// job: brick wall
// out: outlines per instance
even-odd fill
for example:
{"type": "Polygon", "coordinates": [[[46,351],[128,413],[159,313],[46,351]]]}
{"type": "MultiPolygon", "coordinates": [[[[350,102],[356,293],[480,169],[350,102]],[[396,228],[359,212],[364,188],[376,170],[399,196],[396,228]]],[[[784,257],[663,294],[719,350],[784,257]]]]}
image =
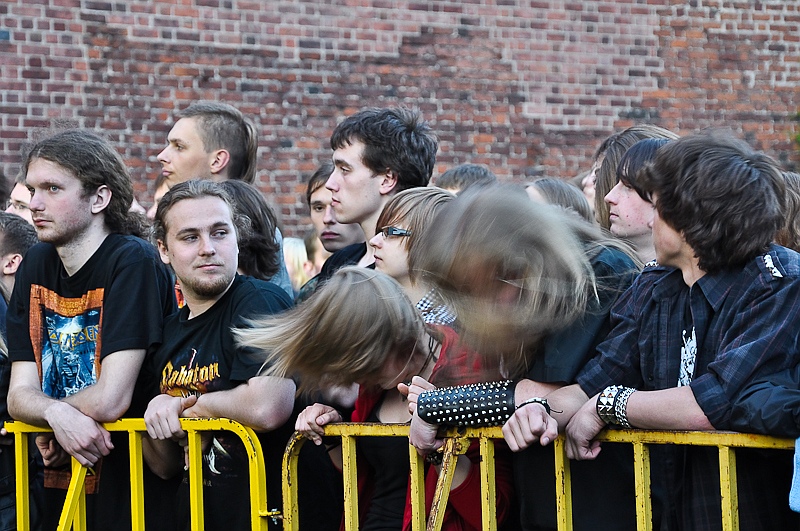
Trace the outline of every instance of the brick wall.
{"type": "Polygon", "coordinates": [[[152,182],[160,167],[155,157],[164,144],[175,111],[200,98],[233,103],[255,122],[260,132],[259,184],[277,207],[290,235],[307,226],[302,182],[329,153],[327,140],[338,119],[366,105],[419,107],[441,137],[438,172],[463,161],[487,164],[504,180],[522,181],[541,174],[568,178],[587,168],[597,143],[613,131],[638,122],[652,122],[684,134],[705,127],[727,127],[792,168],[800,161],[791,139],[798,127],[793,118],[800,109],[800,4],[794,1],[604,0],[591,2],[551,0],[310,0],[306,1],[182,0],[161,1],[2,0],[0,13],[0,166],[8,175],[18,171],[21,146],[52,126],[72,125],[102,130],[127,159],[142,204],[152,201],[152,182]]]}

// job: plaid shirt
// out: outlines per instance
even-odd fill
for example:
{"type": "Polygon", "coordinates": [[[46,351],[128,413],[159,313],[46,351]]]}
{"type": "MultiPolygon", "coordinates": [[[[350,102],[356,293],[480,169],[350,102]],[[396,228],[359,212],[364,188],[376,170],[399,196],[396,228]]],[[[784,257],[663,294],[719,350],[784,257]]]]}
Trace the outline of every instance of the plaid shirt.
{"type": "Polygon", "coordinates": [[[416,309],[421,315],[425,323],[452,326],[457,317],[449,307],[445,305],[438,294],[435,289],[430,289],[416,305],[416,309]]]}
{"type": "MultiPolygon", "coordinates": [[[[704,275],[690,289],[684,282],[680,270],[661,267],[646,268],[631,288],[620,299],[612,311],[612,332],[598,347],[598,355],[585,366],[576,380],[590,397],[613,383],[643,390],[655,390],[676,387],[679,378],[683,330],[693,325],[697,335],[697,354],[691,388],[698,403],[715,429],[730,429],[732,400],[751,379],[784,370],[800,362],[796,339],[800,328],[800,254],[774,245],[768,254],[755,258],[742,269],[704,275]]],[[[663,479],[669,497],[667,506],[686,529],[719,529],[721,524],[716,450],[701,448],[661,448],[660,466],[654,463],[653,479],[663,479]]],[[[755,468],[747,465],[746,452],[740,451],[739,483],[740,521],[743,529],[783,529],[782,513],[788,511],[785,492],[778,491],[777,482],[764,472],[766,468],[763,458],[755,468]],[[781,502],[774,509],[766,501],[767,497],[781,502]]]]}

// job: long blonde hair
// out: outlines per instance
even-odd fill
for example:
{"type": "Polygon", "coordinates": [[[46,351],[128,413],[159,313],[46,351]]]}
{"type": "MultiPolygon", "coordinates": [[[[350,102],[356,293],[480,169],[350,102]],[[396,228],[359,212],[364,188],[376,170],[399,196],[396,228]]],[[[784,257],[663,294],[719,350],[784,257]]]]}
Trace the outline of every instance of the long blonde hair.
{"type": "Polygon", "coordinates": [[[252,322],[252,328],[235,329],[234,333],[240,345],[257,348],[267,356],[261,374],[280,376],[297,376],[301,379],[298,388],[302,391],[334,385],[349,385],[356,382],[366,386],[378,385],[383,367],[393,357],[404,362],[412,357],[424,329],[422,319],[398,283],[386,274],[361,267],[351,266],[339,269],[314,296],[296,308],[280,316],[263,318],[252,322]]]}
{"type": "Polygon", "coordinates": [[[570,323],[585,311],[589,297],[596,297],[594,275],[580,239],[570,227],[579,221],[551,206],[532,202],[521,189],[508,186],[497,186],[466,192],[443,208],[433,223],[435,229],[426,231],[418,246],[411,250],[409,260],[416,274],[439,289],[444,299],[458,314],[463,338],[485,357],[500,356],[510,377],[524,372],[530,353],[535,352],[544,337],[570,323]]]}

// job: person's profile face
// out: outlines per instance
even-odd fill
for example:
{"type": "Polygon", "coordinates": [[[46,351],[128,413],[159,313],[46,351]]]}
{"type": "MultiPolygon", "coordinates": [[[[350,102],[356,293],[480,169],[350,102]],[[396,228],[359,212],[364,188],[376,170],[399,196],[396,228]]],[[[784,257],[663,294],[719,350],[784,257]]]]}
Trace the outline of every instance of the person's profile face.
{"type": "Polygon", "coordinates": [[[178,120],[169,133],[167,146],[159,153],[157,157],[162,166],[162,176],[171,183],[175,184],[197,178],[211,178],[211,170],[212,154],[206,151],[199,133],[199,126],[197,118],[187,117],[178,120]]]}

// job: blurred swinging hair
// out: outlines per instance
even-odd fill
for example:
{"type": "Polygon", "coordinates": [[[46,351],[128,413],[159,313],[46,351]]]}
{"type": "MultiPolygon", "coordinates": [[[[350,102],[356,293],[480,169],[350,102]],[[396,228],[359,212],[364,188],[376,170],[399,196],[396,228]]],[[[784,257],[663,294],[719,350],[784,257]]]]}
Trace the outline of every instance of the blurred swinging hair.
{"type": "Polygon", "coordinates": [[[484,356],[501,356],[508,376],[516,376],[526,369],[528,358],[545,336],[569,324],[584,312],[589,298],[596,296],[593,272],[573,225],[582,222],[552,206],[532,202],[521,188],[500,185],[475,191],[469,190],[442,208],[432,224],[437,229],[427,231],[417,245],[410,250],[409,263],[415,275],[439,288],[444,299],[456,311],[463,332],[462,337],[484,356]]]}

